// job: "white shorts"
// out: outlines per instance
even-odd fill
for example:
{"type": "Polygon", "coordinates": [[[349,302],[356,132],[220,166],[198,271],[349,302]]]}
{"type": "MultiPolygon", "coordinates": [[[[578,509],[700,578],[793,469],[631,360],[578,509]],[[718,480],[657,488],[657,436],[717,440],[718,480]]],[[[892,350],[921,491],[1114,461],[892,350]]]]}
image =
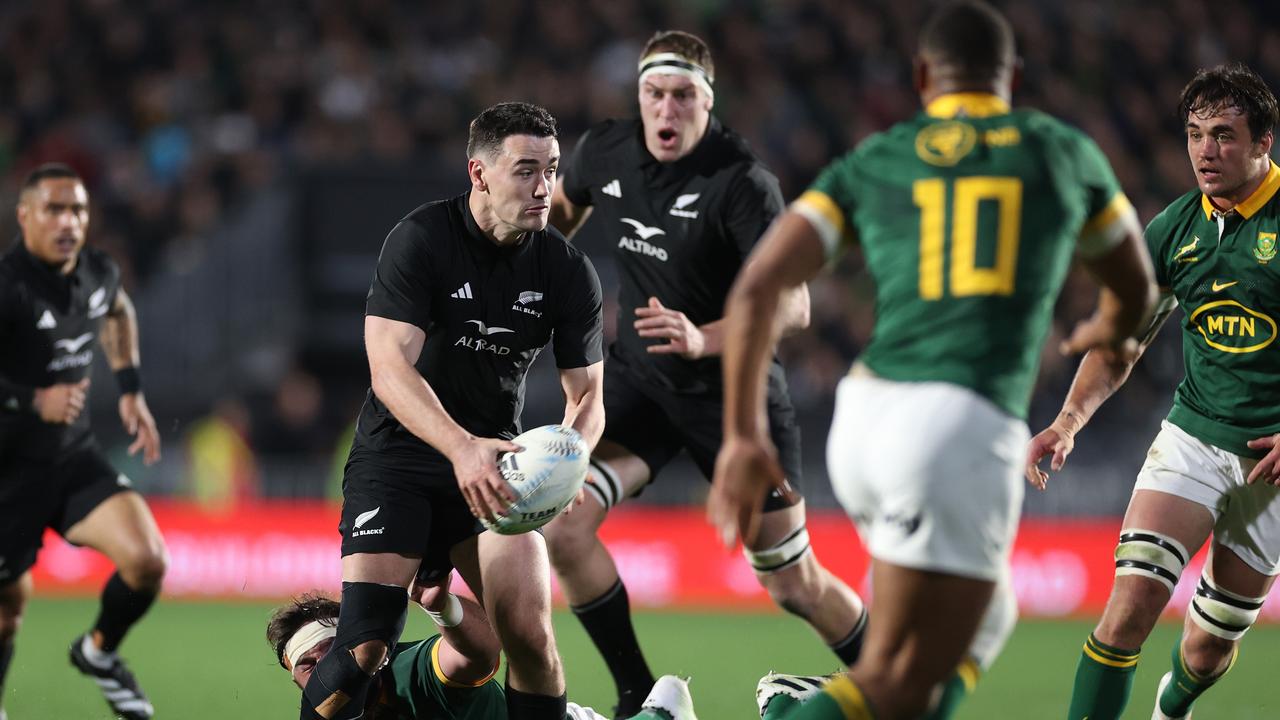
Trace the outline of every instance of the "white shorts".
{"type": "Polygon", "coordinates": [[[1152,444],[1135,484],[1135,490],[1152,490],[1171,494],[1203,505],[1214,514],[1214,542],[1230,549],[1252,568],[1265,575],[1280,575],[1280,488],[1259,482],[1250,486],[1245,480],[1257,461],[1239,456],[1201,441],[1166,419],[1152,444]]]}
{"type": "Polygon", "coordinates": [[[836,495],[857,526],[868,551],[876,559],[900,566],[995,581],[1005,572],[1015,534],[1024,493],[1022,467],[1029,435],[1025,422],[1006,414],[976,392],[946,382],[892,382],[856,372],[840,382],[827,451],[828,466],[836,495]]]}

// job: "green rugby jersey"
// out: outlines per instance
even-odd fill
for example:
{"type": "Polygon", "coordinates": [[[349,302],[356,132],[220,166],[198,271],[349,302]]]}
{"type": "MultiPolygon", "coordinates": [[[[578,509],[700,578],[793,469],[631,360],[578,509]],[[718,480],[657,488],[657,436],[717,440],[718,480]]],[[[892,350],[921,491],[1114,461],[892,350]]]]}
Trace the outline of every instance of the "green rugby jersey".
{"type": "Polygon", "coordinates": [[[392,654],[392,658],[384,673],[390,676],[390,695],[383,697],[383,704],[376,715],[377,719],[392,718],[399,720],[421,720],[425,718],[444,720],[499,720],[507,717],[505,696],[500,684],[491,678],[477,685],[464,685],[448,680],[440,669],[438,658],[439,634],[418,642],[397,644],[392,654]]]}
{"type": "Polygon", "coordinates": [[[860,360],[879,376],[896,381],[943,381],[970,388],[1013,416],[1024,419],[1056,298],[1076,250],[1089,257],[1106,253],[1137,227],[1136,216],[1100,149],[1082,133],[1039,111],[1011,109],[999,96],[963,92],[934,99],[918,116],[866,139],[854,151],[830,164],[792,208],[811,220],[832,256],[846,243],[858,242],[876,284],[876,323],[871,340],[860,360]]]}
{"type": "Polygon", "coordinates": [[[1246,441],[1280,431],[1280,346],[1275,344],[1280,307],[1280,259],[1277,255],[1277,234],[1280,230],[1280,168],[1273,162],[1263,184],[1248,198],[1226,214],[1218,212],[1200,191],[1191,191],[1171,204],[1149,224],[1145,234],[1161,288],[1171,292],[1183,309],[1182,338],[1185,376],[1176,391],[1168,420],[1208,444],[1246,457],[1262,457],[1264,453],[1247,448],[1246,441]]]}

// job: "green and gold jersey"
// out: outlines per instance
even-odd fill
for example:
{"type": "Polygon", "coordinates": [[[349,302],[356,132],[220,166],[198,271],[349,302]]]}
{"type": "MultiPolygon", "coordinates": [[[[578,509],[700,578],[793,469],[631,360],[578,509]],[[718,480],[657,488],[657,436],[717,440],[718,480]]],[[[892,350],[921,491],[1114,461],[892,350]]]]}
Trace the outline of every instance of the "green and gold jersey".
{"type": "Polygon", "coordinates": [[[1280,346],[1275,343],[1280,312],[1280,259],[1276,240],[1280,229],[1280,167],[1273,163],[1262,185],[1246,200],[1227,213],[1218,213],[1203,194],[1194,190],[1175,201],[1149,224],[1145,234],[1161,287],[1171,292],[1183,309],[1182,337],[1185,377],[1177,389],[1168,420],[1206,443],[1239,455],[1260,458],[1264,453],[1247,448],[1246,441],[1280,432],[1280,346]]]}
{"type": "Polygon", "coordinates": [[[898,381],[943,381],[970,388],[1012,415],[1024,419],[1054,303],[1074,255],[1096,256],[1106,253],[1139,226],[1104,154],[1082,133],[1039,111],[1011,110],[1003,100],[990,94],[964,93],[938,97],[918,116],[868,138],[849,154],[833,162],[791,207],[812,222],[832,256],[847,243],[859,243],[876,284],[876,326],[861,361],[881,377],[898,381]]]}
{"type": "Polygon", "coordinates": [[[389,696],[385,696],[376,718],[392,718],[399,720],[499,720],[507,717],[505,696],[500,684],[491,677],[479,684],[459,684],[448,679],[441,670],[438,658],[440,636],[436,635],[418,642],[397,644],[389,664],[384,671],[384,686],[389,679],[389,696]]]}

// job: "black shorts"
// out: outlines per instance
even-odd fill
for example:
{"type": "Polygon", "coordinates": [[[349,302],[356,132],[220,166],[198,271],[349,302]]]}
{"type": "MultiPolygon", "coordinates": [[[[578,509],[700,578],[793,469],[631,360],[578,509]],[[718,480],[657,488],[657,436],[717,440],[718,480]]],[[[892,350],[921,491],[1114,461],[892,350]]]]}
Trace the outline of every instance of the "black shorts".
{"type": "Polygon", "coordinates": [[[95,445],[90,444],[67,453],[53,461],[43,461],[9,458],[0,469],[0,557],[5,560],[0,566],[0,585],[15,581],[35,563],[45,529],[51,528],[63,535],[106,499],[117,493],[132,490],[127,478],[114,469],[95,445]]]}
{"type": "Polygon", "coordinates": [[[342,512],[339,530],[342,536],[341,556],[359,553],[393,553],[424,558],[418,576],[424,580],[438,579],[453,569],[449,554],[452,547],[484,531],[484,527],[471,513],[458,487],[451,468],[429,467],[416,471],[403,467],[388,467],[389,462],[376,460],[363,452],[349,458],[344,471],[342,512]]]}
{"type": "MultiPolygon", "coordinates": [[[[621,446],[644,461],[649,468],[651,480],[684,448],[707,480],[712,479],[717,454],[723,441],[723,399],[716,395],[674,393],[638,379],[619,361],[606,366],[603,389],[606,421],[603,438],[621,446]]],[[[781,467],[799,497],[799,485],[802,477],[800,433],[795,411],[785,390],[770,388],[767,407],[771,438],[778,450],[781,467]]],[[[767,512],[794,505],[774,490],[766,499],[763,509],[767,512]]]]}

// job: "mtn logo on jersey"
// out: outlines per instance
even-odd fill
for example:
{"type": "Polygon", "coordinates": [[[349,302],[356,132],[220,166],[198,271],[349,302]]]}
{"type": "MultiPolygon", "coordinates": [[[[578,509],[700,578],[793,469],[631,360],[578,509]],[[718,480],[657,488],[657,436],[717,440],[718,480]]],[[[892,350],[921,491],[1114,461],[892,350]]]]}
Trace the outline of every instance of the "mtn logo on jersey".
{"type": "Polygon", "coordinates": [[[383,534],[385,527],[374,528],[366,530],[361,528],[378,514],[380,510],[380,505],[372,510],[361,513],[356,517],[353,523],[353,530],[351,533],[351,538],[369,535],[379,535],[383,534]]]}
{"type": "Polygon", "coordinates": [[[1209,347],[1231,354],[1251,353],[1264,349],[1274,342],[1277,334],[1277,322],[1268,315],[1251,309],[1234,300],[1217,300],[1202,305],[1190,314],[1189,321],[1202,336],[1209,347]]]}
{"type": "Polygon", "coordinates": [[[623,217],[620,221],[632,226],[634,234],[639,238],[632,238],[625,235],[619,239],[618,247],[636,253],[655,258],[663,262],[668,261],[668,254],[665,249],[649,243],[647,239],[660,235],[666,235],[665,230],[655,227],[647,226],[642,223],[631,218],[623,217]]]}
{"type": "MultiPolygon", "coordinates": [[[[475,338],[464,334],[455,341],[454,347],[461,346],[479,352],[488,352],[498,356],[507,355],[511,351],[509,347],[496,344],[483,338],[475,338]]],[[[494,334],[515,332],[511,329],[502,327],[490,327],[480,320],[468,320],[467,323],[476,325],[480,334],[487,337],[494,334]]]]}
{"type": "Polygon", "coordinates": [[[692,219],[698,218],[698,210],[687,210],[688,207],[699,199],[701,193],[694,193],[692,194],[683,194],[678,197],[669,212],[670,215],[692,219]]]}
{"type": "Polygon", "coordinates": [[[604,194],[617,198],[621,198],[622,196],[620,181],[617,178],[604,185],[601,191],[604,194]]]}
{"type": "Polygon", "coordinates": [[[36,326],[37,329],[44,330],[52,329],[56,327],[56,321],[49,310],[46,309],[37,321],[36,326]]]}
{"type": "Polygon", "coordinates": [[[101,287],[91,294],[89,300],[88,319],[95,319],[102,316],[107,312],[106,297],[106,289],[101,287]]]}
{"type": "Polygon", "coordinates": [[[513,305],[512,310],[538,317],[542,317],[542,312],[528,307],[530,304],[542,301],[544,296],[543,293],[532,291],[524,291],[519,296],[513,305]]]}
{"type": "Polygon", "coordinates": [[[472,292],[468,281],[461,287],[449,296],[449,297],[457,299],[473,299],[472,292]]]}

